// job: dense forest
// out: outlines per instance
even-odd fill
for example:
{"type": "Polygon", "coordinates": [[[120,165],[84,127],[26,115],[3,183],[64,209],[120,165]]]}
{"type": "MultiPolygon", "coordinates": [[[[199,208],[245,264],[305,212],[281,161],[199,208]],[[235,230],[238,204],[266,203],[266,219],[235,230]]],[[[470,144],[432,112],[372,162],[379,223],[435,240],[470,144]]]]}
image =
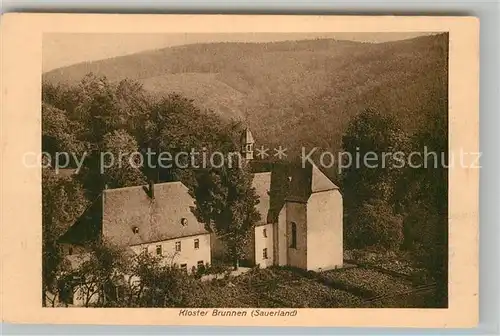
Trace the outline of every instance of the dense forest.
{"type": "Polygon", "coordinates": [[[442,95],[446,89],[442,84],[447,81],[447,33],[405,40],[375,44],[327,39],[276,42],[270,43],[217,43],[186,45],[145,52],[109,59],[73,65],[44,73],[43,78],[46,83],[75,85],[89,73],[99,74],[115,84],[125,79],[136,81],[143,85],[144,89],[160,96],[173,92],[195,100],[198,107],[210,109],[226,120],[235,119],[244,120],[252,130],[259,145],[273,146],[282,145],[299,153],[301,147],[318,147],[336,152],[341,148],[342,136],[351,118],[366,108],[371,107],[405,121],[403,127],[410,132],[415,131],[423,121],[425,113],[437,108],[434,97],[442,95]]]}
{"type": "MultiPolygon", "coordinates": [[[[423,148],[448,155],[447,54],[447,35],[438,35],[404,41],[376,44],[323,40],[256,44],[230,43],[184,46],[74,66],[44,74],[42,93],[42,150],[47,153],[67,152],[86,159],[78,175],[57,174],[52,168],[43,169],[43,253],[44,288],[52,288],[63,264],[57,239],[105,187],[112,188],[145,184],[148,179],[157,178],[157,172],[146,166],[137,169],[126,163],[100,172],[100,152],[113,153],[143,151],[149,148],[173,153],[203,147],[227,152],[238,148],[239,136],[244,125],[250,125],[260,144],[286,144],[293,148],[317,146],[325,149],[382,153],[386,151],[421,152],[423,148]]],[[[430,164],[425,168],[384,168],[350,167],[338,173],[329,171],[341,188],[345,202],[344,232],[346,249],[373,249],[408,252],[417,264],[422,265],[439,286],[438,306],[447,306],[448,187],[446,167],[430,164]]],[[[183,181],[198,196],[201,178],[194,170],[171,168],[163,179],[183,181]]],[[[235,190],[250,189],[249,177],[235,173],[227,179],[235,190]]],[[[256,202],[253,195],[247,195],[245,211],[253,212],[256,202]]],[[[220,207],[241,208],[239,204],[220,203],[220,207]]],[[[207,185],[217,191],[212,179],[207,185]]],[[[239,223],[249,229],[253,223],[239,223]]]]}

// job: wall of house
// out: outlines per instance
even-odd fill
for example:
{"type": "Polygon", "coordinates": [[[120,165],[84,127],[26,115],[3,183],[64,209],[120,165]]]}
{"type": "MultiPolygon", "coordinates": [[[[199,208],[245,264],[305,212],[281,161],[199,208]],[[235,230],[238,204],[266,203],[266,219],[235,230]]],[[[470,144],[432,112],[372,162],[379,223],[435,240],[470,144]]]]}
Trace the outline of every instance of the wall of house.
{"type": "Polygon", "coordinates": [[[325,270],[343,266],[343,202],[341,194],[338,190],[313,193],[308,200],[307,210],[307,269],[317,271],[320,269],[325,270]]]}
{"type": "Polygon", "coordinates": [[[288,259],[287,254],[288,250],[287,241],[288,243],[287,230],[287,218],[286,203],[282,208],[280,212],[278,218],[278,222],[276,226],[275,224],[274,239],[276,248],[275,249],[275,264],[280,265],[278,266],[283,266],[287,265],[288,259]]]}
{"type": "Polygon", "coordinates": [[[175,264],[180,267],[181,265],[186,264],[188,272],[192,270],[193,265],[196,269],[198,261],[202,261],[206,264],[211,264],[211,252],[210,234],[205,234],[201,235],[197,235],[146,244],[131,246],[135,253],[141,253],[146,246],[149,254],[156,255],[156,249],[157,245],[162,245],[162,255],[166,263],[171,264],[175,264]],[[177,253],[175,249],[176,245],[176,242],[180,242],[181,246],[181,251],[177,253]],[[196,249],[194,245],[195,239],[199,239],[199,248],[196,249]]]}
{"type": "Polygon", "coordinates": [[[307,203],[287,202],[286,208],[287,212],[287,254],[288,260],[287,265],[304,269],[307,269],[307,227],[307,203]],[[296,247],[291,247],[292,243],[292,222],[296,223],[296,247]]]}
{"type": "Polygon", "coordinates": [[[273,224],[265,224],[267,225],[256,226],[254,229],[254,244],[255,248],[254,255],[255,265],[259,265],[261,268],[265,268],[274,265],[274,239],[273,224]],[[267,249],[267,258],[264,258],[263,251],[265,249],[267,249]],[[263,234],[265,229],[265,235],[263,234]]]}

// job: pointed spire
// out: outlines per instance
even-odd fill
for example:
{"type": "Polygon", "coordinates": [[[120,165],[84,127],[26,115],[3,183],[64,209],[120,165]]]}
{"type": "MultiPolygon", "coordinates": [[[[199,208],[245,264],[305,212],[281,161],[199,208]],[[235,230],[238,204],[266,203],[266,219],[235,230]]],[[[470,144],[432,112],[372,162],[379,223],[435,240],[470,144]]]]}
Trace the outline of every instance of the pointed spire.
{"type": "Polygon", "coordinates": [[[241,152],[244,159],[248,161],[253,159],[253,146],[255,142],[252,134],[249,128],[246,128],[242,134],[240,141],[241,147],[241,152]]]}
{"type": "Polygon", "coordinates": [[[243,132],[241,138],[241,144],[254,144],[255,142],[252,134],[249,128],[247,127],[243,132]]]}

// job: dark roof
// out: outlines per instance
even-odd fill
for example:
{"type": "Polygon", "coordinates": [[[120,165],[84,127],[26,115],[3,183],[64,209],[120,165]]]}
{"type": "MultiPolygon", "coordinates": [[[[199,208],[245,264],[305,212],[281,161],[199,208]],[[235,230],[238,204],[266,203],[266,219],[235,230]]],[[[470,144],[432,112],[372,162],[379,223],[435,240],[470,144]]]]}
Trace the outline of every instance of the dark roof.
{"type": "MultiPolygon", "coordinates": [[[[278,220],[279,213],[286,201],[297,202],[307,202],[311,194],[325,191],[339,189],[317,166],[311,164],[307,164],[303,167],[297,163],[271,163],[266,162],[265,166],[269,167],[269,172],[255,172],[253,185],[260,198],[260,203],[257,208],[263,220],[258,224],[273,223],[278,220]]],[[[252,167],[264,167],[256,161],[252,167]]]]}
{"type": "Polygon", "coordinates": [[[73,225],[59,238],[59,243],[66,243],[80,245],[84,246],[96,241],[101,237],[102,200],[102,195],[98,195],[83,212],[73,225]]]}
{"type": "Polygon", "coordinates": [[[154,185],[154,198],[152,198],[148,187],[140,186],[103,190],[103,208],[102,229],[103,237],[116,244],[129,246],[208,233],[203,224],[198,222],[192,211],[195,205],[194,200],[189,194],[188,188],[180,182],[169,182],[154,185]],[[182,224],[182,218],[187,220],[186,225],[182,224]]]}
{"type": "Polygon", "coordinates": [[[270,206],[270,199],[271,177],[271,172],[263,172],[254,174],[252,185],[255,189],[260,201],[256,208],[261,215],[261,219],[257,225],[263,225],[267,224],[269,220],[268,218],[270,206]]]}
{"type": "Polygon", "coordinates": [[[251,132],[249,128],[246,128],[242,133],[240,139],[240,144],[251,144],[255,143],[255,141],[251,132]]]}
{"type": "Polygon", "coordinates": [[[286,200],[297,202],[306,202],[313,193],[339,189],[315,164],[307,164],[303,167],[296,165],[291,169],[289,178],[291,179],[289,192],[286,198],[286,200]]]}

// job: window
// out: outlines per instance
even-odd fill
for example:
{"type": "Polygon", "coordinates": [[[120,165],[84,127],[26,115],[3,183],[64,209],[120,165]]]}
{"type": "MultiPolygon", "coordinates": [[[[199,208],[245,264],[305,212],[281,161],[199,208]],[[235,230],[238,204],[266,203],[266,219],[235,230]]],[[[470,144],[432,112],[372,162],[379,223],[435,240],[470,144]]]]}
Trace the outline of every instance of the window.
{"type": "Polygon", "coordinates": [[[263,237],[267,237],[267,230],[265,227],[263,230],[263,237]]]}
{"type": "Polygon", "coordinates": [[[297,227],[295,222],[292,222],[291,225],[291,242],[290,247],[293,248],[297,248],[297,227]]]}
{"type": "Polygon", "coordinates": [[[267,248],[264,248],[263,251],[263,259],[268,259],[268,252],[267,248]]]}
{"type": "Polygon", "coordinates": [[[200,268],[204,267],[204,263],[203,260],[201,260],[197,262],[197,267],[200,268]]]}
{"type": "Polygon", "coordinates": [[[194,247],[195,249],[199,249],[199,239],[195,239],[194,242],[194,247]]]}
{"type": "Polygon", "coordinates": [[[162,255],[162,246],[160,245],[156,245],[156,254],[158,255],[162,255]]]}
{"type": "Polygon", "coordinates": [[[187,272],[187,264],[181,264],[180,267],[183,272],[187,272]]]}
{"type": "Polygon", "coordinates": [[[175,243],[175,250],[176,252],[180,252],[181,250],[181,242],[179,241],[175,243]]]}
{"type": "Polygon", "coordinates": [[[143,246],[142,249],[142,253],[146,254],[148,251],[148,250],[147,246],[143,246]]]}
{"type": "Polygon", "coordinates": [[[186,226],[188,222],[187,219],[188,218],[182,218],[181,220],[181,224],[182,226],[186,226]]]}

